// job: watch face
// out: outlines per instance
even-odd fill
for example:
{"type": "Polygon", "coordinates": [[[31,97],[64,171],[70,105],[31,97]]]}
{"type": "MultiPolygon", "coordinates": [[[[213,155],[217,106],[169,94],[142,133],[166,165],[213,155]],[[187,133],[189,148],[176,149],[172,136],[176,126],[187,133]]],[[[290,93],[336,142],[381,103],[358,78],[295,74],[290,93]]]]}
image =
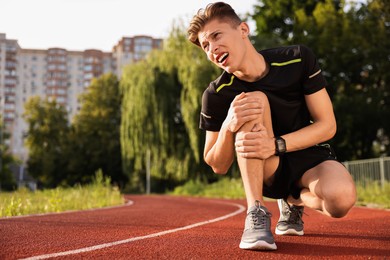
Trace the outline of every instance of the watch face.
{"type": "Polygon", "coordinates": [[[286,151],[286,145],[284,140],[283,139],[279,139],[279,137],[276,141],[277,145],[277,151],[280,153],[282,153],[286,151]]]}

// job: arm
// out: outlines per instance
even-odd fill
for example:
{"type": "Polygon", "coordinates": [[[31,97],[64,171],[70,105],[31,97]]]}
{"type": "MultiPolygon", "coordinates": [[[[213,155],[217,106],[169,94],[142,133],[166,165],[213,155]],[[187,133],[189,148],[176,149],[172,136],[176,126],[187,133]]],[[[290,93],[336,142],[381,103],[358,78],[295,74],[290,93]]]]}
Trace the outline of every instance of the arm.
{"type": "Polygon", "coordinates": [[[228,170],[233,162],[234,156],[234,133],[228,131],[226,127],[219,132],[215,132],[207,131],[206,134],[206,138],[204,152],[204,159],[207,164],[210,165],[214,172],[218,174],[225,174],[228,170]]]}
{"type": "Polygon", "coordinates": [[[204,159],[207,164],[211,166],[214,172],[220,174],[225,174],[230,167],[234,159],[235,152],[234,145],[235,133],[247,122],[254,120],[260,116],[263,111],[259,98],[253,95],[249,95],[245,93],[241,93],[240,95],[236,96],[231,105],[227,116],[219,132],[207,131],[204,152],[204,159]]]}
{"type": "Polygon", "coordinates": [[[289,152],[304,149],[322,142],[326,141],[330,139],[335,135],[337,127],[332,104],[328,94],[325,88],[324,88],[319,91],[310,95],[305,96],[306,103],[310,113],[313,120],[312,124],[297,131],[281,136],[286,140],[287,150],[289,152]]]}
{"type": "MultiPolygon", "coordinates": [[[[304,149],[328,140],[332,138],[336,132],[336,122],[331,101],[325,88],[321,89],[321,90],[310,95],[306,95],[305,98],[309,111],[313,120],[312,124],[299,130],[282,136],[286,140],[287,152],[290,152],[304,149]]],[[[236,151],[240,156],[248,158],[254,158],[265,159],[271,157],[275,152],[275,142],[272,136],[265,135],[261,129],[257,129],[252,132],[237,136],[235,145],[236,147],[236,151]]]]}

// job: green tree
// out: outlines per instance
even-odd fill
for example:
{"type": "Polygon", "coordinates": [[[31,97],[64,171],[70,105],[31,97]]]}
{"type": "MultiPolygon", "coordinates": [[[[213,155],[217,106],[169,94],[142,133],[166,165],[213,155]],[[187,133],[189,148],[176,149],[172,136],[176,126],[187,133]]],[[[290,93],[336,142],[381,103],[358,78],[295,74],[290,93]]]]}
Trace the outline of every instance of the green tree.
{"type": "Polygon", "coordinates": [[[219,68],[213,65],[208,61],[204,52],[199,48],[189,42],[184,31],[183,27],[177,27],[172,29],[170,37],[167,39],[164,53],[170,60],[167,64],[177,64],[175,69],[177,72],[179,81],[183,87],[180,94],[181,112],[187,131],[192,152],[196,163],[202,165],[203,158],[204,132],[199,130],[199,118],[201,107],[202,94],[210,82],[216,78],[221,72],[219,68]]]}
{"type": "Polygon", "coordinates": [[[27,163],[28,172],[33,177],[44,187],[54,187],[62,183],[66,177],[66,170],[67,160],[63,157],[64,147],[64,142],[67,138],[69,131],[69,127],[67,117],[67,113],[64,108],[54,101],[43,100],[39,97],[31,97],[25,104],[25,112],[23,116],[28,125],[28,129],[26,141],[26,145],[29,151],[29,157],[27,163]]]}
{"type": "Polygon", "coordinates": [[[67,144],[69,156],[71,159],[68,164],[69,176],[67,180],[69,184],[92,182],[95,172],[101,169],[105,175],[110,176],[112,182],[122,186],[126,183],[127,177],[123,174],[122,167],[120,139],[119,133],[121,121],[121,106],[122,98],[119,89],[119,82],[116,76],[112,74],[106,74],[94,80],[84,93],[79,97],[82,104],[80,111],[75,117],[72,125],[73,129],[69,137],[69,141],[67,144]]]}
{"type": "Polygon", "coordinates": [[[132,175],[131,180],[131,188],[142,191],[144,186],[144,178],[146,171],[147,156],[150,155],[151,165],[151,173],[155,183],[170,179],[176,180],[178,175],[185,172],[184,167],[185,161],[182,157],[186,156],[185,152],[178,154],[179,150],[183,151],[183,146],[187,137],[184,129],[180,111],[179,97],[181,88],[174,76],[163,71],[155,62],[160,58],[158,53],[154,53],[153,57],[138,63],[127,68],[123,74],[121,83],[124,97],[123,101],[122,140],[122,150],[124,158],[124,169],[132,175]]]}
{"type": "MultiPolygon", "coordinates": [[[[317,5],[317,4],[325,2],[325,0],[311,0],[307,1],[293,0],[259,0],[257,5],[254,6],[254,11],[251,18],[256,22],[256,36],[253,38],[255,42],[255,46],[259,48],[269,48],[294,42],[296,38],[302,35],[308,36],[308,34],[301,26],[309,27],[313,26],[311,20],[307,18],[310,17],[317,5]]],[[[339,4],[339,1],[333,1],[335,5],[339,4]]]]}
{"type": "Polygon", "coordinates": [[[377,156],[381,153],[389,155],[389,148],[388,137],[390,132],[388,119],[389,113],[389,59],[390,55],[389,30],[389,8],[383,0],[373,0],[366,3],[355,4],[351,1],[315,0],[310,1],[286,0],[263,0],[255,8],[253,16],[257,26],[257,35],[254,39],[258,47],[272,47],[263,45],[261,40],[268,37],[265,43],[277,43],[275,45],[304,44],[312,48],[318,58],[329,85],[328,90],[333,98],[334,105],[338,126],[338,132],[334,140],[336,152],[341,160],[347,160],[377,156]],[[381,149],[377,149],[376,143],[381,143],[381,149]]]}
{"type": "Polygon", "coordinates": [[[8,146],[6,145],[6,141],[9,137],[9,134],[6,132],[3,124],[2,115],[0,115],[0,191],[5,190],[9,191],[14,190],[15,190],[17,186],[16,183],[15,179],[11,171],[10,166],[13,163],[15,163],[15,160],[8,150],[8,146]]]}
{"type": "Polygon", "coordinates": [[[183,26],[173,27],[169,38],[165,42],[163,50],[154,52],[144,61],[130,66],[124,71],[121,82],[123,97],[121,136],[124,168],[132,176],[131,181],[133,188],[143,191],[147,159],[150,151],[151,157],[151,173],[156,183],[163,183],[158,187],[153,187],[162,191],[178,182],[193,178],[206,177],[203,172],[207,172],[201,156],[203,150],[204,138],[198,128],[201,94],[211,80],[215,76],[216,68],[211,67],[204,54],[199,50],[187,42],[183,26]]]}
{"type": "Polygon", "coordinates": [[[343,41],[338,44],[338,53],[333,53],[333,57],[340,65],[338,75],[335,68],[329,64],[333,75],[332,79],[337,87],[337,95],[335,101],[335,108],[338,116],[339,132],[335,140],[340,145],[338,151],[345,158],[351,159],[366,158],[390,154],[390,150],[388,138],[390,134],[389,119],[390,110],[389,106],[390,102],[389,96],[390,92],[390,44],[389,40],[390,34],[390,7],[383,1],[377,0],[361,6],[353,6],[346,14],[347,19],[341,24],[343,41]],[[374,143],[380,143],[380,148],[376,147],[374,143]]]}

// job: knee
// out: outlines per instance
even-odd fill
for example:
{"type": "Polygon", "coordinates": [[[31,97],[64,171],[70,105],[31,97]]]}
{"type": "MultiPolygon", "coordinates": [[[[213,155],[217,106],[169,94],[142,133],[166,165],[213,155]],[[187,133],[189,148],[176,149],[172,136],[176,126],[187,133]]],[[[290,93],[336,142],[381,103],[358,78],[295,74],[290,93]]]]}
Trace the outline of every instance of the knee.
{"type": "Polygon", "coordinates": [[[252,97],[256,98],[259,103],[262,107],[267,106],[269,106],[268,98],[264,92],[258,91],[254,91],[252,92],[248,92],[247,94],[252,97]]]}
{"type": "Polygon", "coordinates": [[[356,191],[355,187],[352,183],[351,185],[343,185],[341,188],[335,189],[327,196],[324,201],[325,203],[325,207],[330,216],[336,218],[340,218],[346,216],[350,209],[355,205],[357,196],[356,195],[356,191]]]}
{"type": "Polygon", "coordinates": [[[256,125],[258,126],[260,125],[264,125],[265,123],[268,119],[269,118],[264,115],[269,111],[270,111],[268,99],[266,95],[263,92],[259,91],[255,91],[246,93],[251,99],[253,101],[254,99],[257,105],[261,110],[262,111],[257,118],[247,122],[243,124],[243,125],[237,132],[237,133],[242,132],[252,132],[256,125]]]}

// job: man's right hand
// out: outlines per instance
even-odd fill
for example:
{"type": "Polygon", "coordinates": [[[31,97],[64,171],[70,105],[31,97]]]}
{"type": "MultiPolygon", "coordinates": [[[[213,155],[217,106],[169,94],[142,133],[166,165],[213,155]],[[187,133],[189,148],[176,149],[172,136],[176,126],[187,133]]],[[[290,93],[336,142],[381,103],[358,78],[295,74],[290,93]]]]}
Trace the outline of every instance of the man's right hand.
{"type": "Polygon", "coordinates": [[[232,102],[229,109],[228,114],[222,126],[222,127],[226,127],[231,132],[235,133],[246,123],[256,119],[263,113],[263,105],[260,98],[255,95],[249,92],[250,93],[242,93],[236,96],[232,102]]]}

